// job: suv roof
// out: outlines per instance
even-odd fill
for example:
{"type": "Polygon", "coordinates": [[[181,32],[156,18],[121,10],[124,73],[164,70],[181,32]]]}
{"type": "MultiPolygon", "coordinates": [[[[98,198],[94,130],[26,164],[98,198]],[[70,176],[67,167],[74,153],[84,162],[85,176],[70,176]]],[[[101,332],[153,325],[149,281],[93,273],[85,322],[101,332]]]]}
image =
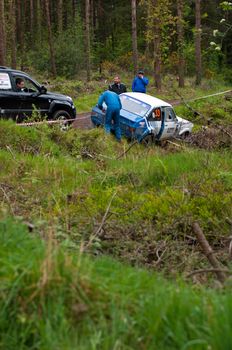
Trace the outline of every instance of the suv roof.
{"type": "Polygon", "coordinates": [[[5,71],[18,73],[29,76],[28,73],[15,69],[13,69],[9,67],[4,66],[0,66],[0,71],[3,71],[1,70],[5,71]]]}

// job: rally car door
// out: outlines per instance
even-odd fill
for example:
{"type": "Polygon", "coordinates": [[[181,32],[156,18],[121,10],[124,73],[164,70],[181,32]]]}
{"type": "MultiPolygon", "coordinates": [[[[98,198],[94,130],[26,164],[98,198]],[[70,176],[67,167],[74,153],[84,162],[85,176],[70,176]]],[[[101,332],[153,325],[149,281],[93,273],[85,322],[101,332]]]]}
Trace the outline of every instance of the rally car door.
{"type": "Polygon", "coordinates": [[[178,121],[176,117],[175,113],[172,107],[165,107],[164,110],[164,127],[163,132],[160,138],[161,139],[168,139],[174,137],[176,134],[177,129],[178,125],[178,121]]]}

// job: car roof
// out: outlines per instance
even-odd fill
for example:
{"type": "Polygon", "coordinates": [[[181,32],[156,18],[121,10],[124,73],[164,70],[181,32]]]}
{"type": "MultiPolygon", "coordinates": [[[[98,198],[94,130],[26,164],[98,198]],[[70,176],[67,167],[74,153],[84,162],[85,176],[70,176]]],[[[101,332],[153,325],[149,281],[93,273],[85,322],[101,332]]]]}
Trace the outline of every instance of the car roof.
{"type": "Polygon", "coordinates": [[[10,67],[0,66],[0,72],[11,72],[16,74],[20,74],[28,76],[28,74],[22,71],[16,69],[8,68],[10,67]]]}
{"type": "Polygon", "coordinates": [[[164,106],[166,107],[166,106],[170,107],[172,106],[168,103],[160,99],[144,93],[134,92],[127,92],[120,95],[124,95],[132,97],[138,100],[148,104],[152,106],[152,108],[164,106]]]}

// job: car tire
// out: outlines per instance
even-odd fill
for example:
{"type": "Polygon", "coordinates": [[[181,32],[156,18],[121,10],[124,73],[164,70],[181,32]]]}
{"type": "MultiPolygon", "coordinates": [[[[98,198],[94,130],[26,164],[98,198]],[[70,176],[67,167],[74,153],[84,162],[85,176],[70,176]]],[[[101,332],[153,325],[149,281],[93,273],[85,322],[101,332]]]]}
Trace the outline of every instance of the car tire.
{"type": "Polygon", "coordinates": [[[190,135],[189,131],[184,132],[181,136],[180,134],[180,139],[184,140],[190,135]]]}
{"type": "Polygon", "coordinates": [[[60,124],[59,125],[61,130],[64,131],[68,130],[70,126],[71,121],[67,121],[67,119],[71,119],[71,116],[67,111],[63,110],[59,110],[55,112],[54,111],[53,118],[51,119],[56,120],[60,120],[60,124]]]}
{"type": "Polygon", "coordinates": [[[91,125],[92,123],[92,128],[98,128],[102,125],[100,124],[94,123],[92,120],[91,125]]]}
{"type": "Polygon", "coordinates": [[[141,145],[142,144],[147,147],[152,146],[150,145],[154,145],[154,140],[153,135],[149,135],[145,136],[141,141],[141,145]]]}

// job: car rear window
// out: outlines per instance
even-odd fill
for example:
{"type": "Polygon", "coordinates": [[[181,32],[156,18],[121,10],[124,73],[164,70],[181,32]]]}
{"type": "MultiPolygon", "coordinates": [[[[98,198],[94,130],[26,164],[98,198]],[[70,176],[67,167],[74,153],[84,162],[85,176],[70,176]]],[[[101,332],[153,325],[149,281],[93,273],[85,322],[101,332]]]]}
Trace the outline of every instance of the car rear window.
{"type": "Polygon", "coordinates": [[[4,73],[0,72],[0,91],[8,91],[12,90],[12,88],[10,78],[8,73],[4,73]]]}
{"type": "Polygon", "coordinates": [[[120,99],[122,104],[122,109],[123,109],[130,112],[140,116],[142,117],[148,112],[151,107],[149,104],[143,102],[125,95],[120,95],[120,99]]]}

